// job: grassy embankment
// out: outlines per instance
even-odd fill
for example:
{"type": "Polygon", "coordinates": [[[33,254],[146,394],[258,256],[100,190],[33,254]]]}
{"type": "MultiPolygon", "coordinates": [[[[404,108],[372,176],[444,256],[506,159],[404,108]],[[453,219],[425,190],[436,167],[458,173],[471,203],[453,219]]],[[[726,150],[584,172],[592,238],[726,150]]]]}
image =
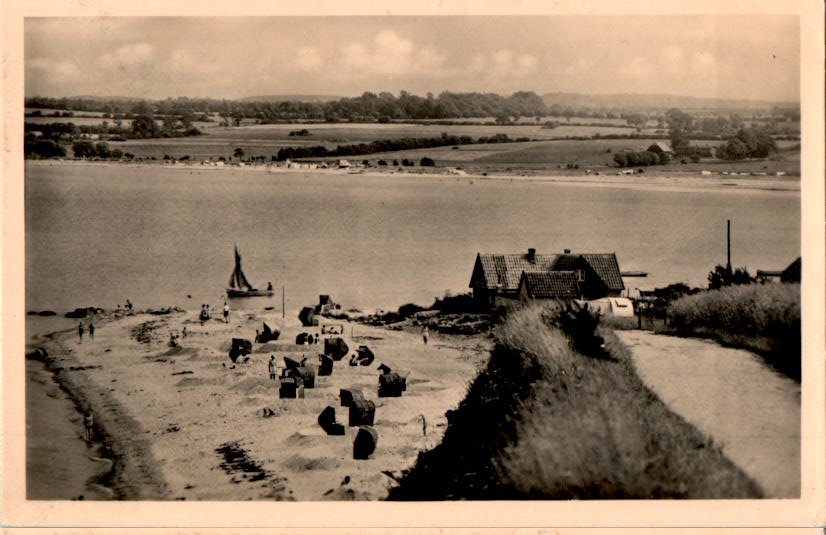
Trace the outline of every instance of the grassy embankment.
{"type": "Polygon", "coordinates": [[[772,365],[784,374],[799,380],[801,376],[801,325],[800,284],[754,284],[741,286],[733,286],[681,298],[671,304],[668,311],[668,325],[663,331],[679,335],[708,337],[728,346],[746,349],[760,354],[772,365]]]}
{"type": "Polygon", "coordinates": [[[628,352],[608,330],[604,335],[605,349],[600,347],[601,339],[590,324],[579,321],[560,321],[560,316],[534,306],[514,313],[496,330],[496,343],[488,365],[470,386],[467,395],[457,409],[448,413],[448,428],[440,446],[419,455],[416,466],[402,479],[400,487],[391,492],[390,500],[481,499],[740,498],[761,496],[758,486],[726,458],[708,439],[670,410],[646,388],[634,372],[628,352]],[[557,326],[562,325],[570,335],[564,334],[557,326]]]}

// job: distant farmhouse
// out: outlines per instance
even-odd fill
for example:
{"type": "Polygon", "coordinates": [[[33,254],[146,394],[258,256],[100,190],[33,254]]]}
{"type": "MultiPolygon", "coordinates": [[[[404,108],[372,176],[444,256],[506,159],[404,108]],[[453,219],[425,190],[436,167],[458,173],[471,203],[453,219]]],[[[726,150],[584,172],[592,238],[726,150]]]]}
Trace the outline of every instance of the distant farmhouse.
{"type": "Polygon", "coordinates": [[[561,300],[582,299],[591,300],[606,297],[619,297],[625,288],[615,253],[595,253],[572,254],[568,249],[562,254],[539,254],[532,248],[525,254],[477,254],[470,284],[474,298],[479,304],[488,307],[507,306],[518,301],[539,300],[561,300]]]}

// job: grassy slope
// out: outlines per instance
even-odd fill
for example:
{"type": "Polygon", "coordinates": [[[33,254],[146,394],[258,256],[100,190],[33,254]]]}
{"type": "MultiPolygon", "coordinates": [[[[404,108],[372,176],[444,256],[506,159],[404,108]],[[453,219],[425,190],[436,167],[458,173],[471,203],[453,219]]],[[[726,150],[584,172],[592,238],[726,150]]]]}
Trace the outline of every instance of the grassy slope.
{"type": "Polygon", "coordinates": [[[686,296],[672,303],[668,312],[669,320],[667,330],[675,334],[710,337],[726,345],[747,349],[762,355],[768,362],[787,375],[799,380],[801,375],[801,325],[800,284],[754,284],[742,286],[734,286],[706,292],[692,296],[686,296]]]}
{"type": "Polygon", "coordinates": [[[759,497],[759,488],[693,427],[674,414],[645,387],[633,371],[629,354],[610,333],[605,340],[612,359],[587,357],[571,350],[566,336],[549,325],[541,309],[533,308],[514,313],[497,332],[496,343],[488,366],[473,383],[459,408],[448,415],[449,426],[442,442],[436,449],[420,454],[418,463],[389,497],[398,500],[464,499],[597,498],[728,498],[759,497]]]}

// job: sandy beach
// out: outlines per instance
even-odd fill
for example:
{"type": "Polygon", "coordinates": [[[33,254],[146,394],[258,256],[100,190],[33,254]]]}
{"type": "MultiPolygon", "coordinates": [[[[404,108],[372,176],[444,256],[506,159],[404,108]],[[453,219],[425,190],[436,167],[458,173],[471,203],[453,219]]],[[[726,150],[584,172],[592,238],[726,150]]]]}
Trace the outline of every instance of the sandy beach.
{"type": "Polygon", "coordinates": [[[680,171],[649,169],[645,174],[617,174],[615,170],[598,174],[555,174],[552,169],[538,174],[530,174],[513,171],[498,170],[481,174],[471,173],[457,174],[445,168],[415,168],[411,169],[397,168],[353,168],[349,169],[327,168],[290,167],[268,164],[214,166],[200,163],[179,163],[171,164],[154,161],[132,162],[114,162],[65,159],[67,160],[26,160],[26,166],[58,166],[67,165],[117,167],[158,167],[183,171],[243,172],[278,174],[362,175],[375,177],[412,176],[424,179],[465,181],[471,183],[475,180],[518,181],[531,181],[594,187],[611,187],[679,191],[735,191],[800,192],[800,176],[758,176],[715,173],[707,177],[696,171],[680,171]]]}
{"type": "Polygon", "coordinates": [[[438,445],[445,428],[445,413],[457,405],[489,353],[488,339],[482,337],[434,336],[426,346],[418,334],[346,323],[344,338],[352,353],[359,345],[367,345],[377,357],[370,366],[350,367],[347,358],[335,363],[332,376],[316,377],[316,387],[305,391],[305,399],[278,399],[278,382],[269,380],[267,361],[274,354],[281,369],[284,355],[316,364],[323,345],[295,345],[295,336],[301,332],[319,332],[320,327],[302,328],[297,319],[282,320],[280,312],[231,311],[229,324],[214,318],[201,325],[195,312],[174,312],[163,315],[140,313],[130,316],[95,319],[95,337],[79,339],[76,332],[59,333],[43,344],[49,353],[48,364],[60,382],[78,396],[81,404],[91,407],[116,457],[115,496],[128,499],[195,500],[382,500],[401,472],[414,464],[418,452],[438,445]],[[357,386],[376,404],[374,429],[379,433],[376,451],[368,460],[352,460],[353,440],[358,428],[346,427],[346,436],[327,436],[316,421],[319,414],[327,405],[335,407],[337,421],[347,426],[349,409],[340,406],[339,389],[357,386]],[[234,366],[227,355],[233,336],[253,340],[263,321],[282,332],[279,341],[254,345],[248,362],[234,366]],[[382,362],[409,373],[406,393],[398,398],[377,398],[378,369],[382,362]],[[179,347],[168,347],[171,332],[179,335],[179,347]]]}

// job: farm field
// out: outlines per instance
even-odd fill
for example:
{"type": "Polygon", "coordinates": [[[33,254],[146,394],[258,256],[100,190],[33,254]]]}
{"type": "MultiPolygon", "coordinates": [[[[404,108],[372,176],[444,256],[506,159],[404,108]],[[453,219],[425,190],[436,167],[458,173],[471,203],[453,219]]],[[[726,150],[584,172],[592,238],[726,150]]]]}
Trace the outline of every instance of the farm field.
{"type": "MultiPolygon", "coordinates": [[[[587,168],[598,170],[615,170],[613,157],[616,152],[624,150],[645,150],[655,139],[597,139],[593,140],[555,140],[509,143],[462,145],[387,152],[346,158],[354,162],[386,160],[389,164],[394,160],[410,159],[418,163],[421,158],[429,157],[442,167],[461,167],[474,172],[494,172],[498,170],[536,173],[553,169],[553,173],[566,172],[567,164],[578,164],[581,169],[572,172],[581,173],[587,168]]],[[[110,142],[110,146],[133,154],[138,157],[162,159],[167,154],[176,158],[188,156],[195,161],[223,156],[228,159],[239,146],[244,150],[245,158],[263,156],[268,162],[280,147],[323,144],[330,150],[340,143],[310,141],[304,138],[290,138],[279,141],[253,138],[241,139],[215,135],[205,135],[200,137],[139,140],[130,140],[123,142],[110,142]]],[[[649,173],[710,171],[715,172],[764,172],[770,174],[782,172],[790,176],[800,176],[800,153],[794,149],[795,142],[778,142],[782,152],[769,159],[732,162],[713,160],[682,164],[678,162],[667,165],[647,168],[649,173]]],[[[695,146],[713,146],[720,143],[715,141],[692,141],[695,146]]],[[[331,161],[339,158],[330,157],[321,159],[331,161]]]]}
{"type": "Polygon", "coordinates": [[[215,127],[207,129],[210,135],[240,140],[253,139],[257,140],[304,141],[312,140],[316,144],[327,142],[343,144],[373,141],[377,139],[392,139],[408,137],[437,137],[444,133],[450,135],[478,137],[505,134],[512,138],[527,137],[538,139],[550,139],[574,136],[584,136],[616,134],[630,134],[633,130],[626,127],[560,126],[554,129],[543,129],[540,125],[532,124],[504,125],[463,125],[394,123],[381,124],[377,123],[348,123],[328,124],[279,124],[257,125],[231,128],[225,127],[215,127]],[[304,137],[290,137],[289,132],[307,129],[311,135],[304,137]]]}
{"type": "MultiPolygon", "coordinates": [[[[38,124],[61,123],[72,123],[79,126],[99,126],[103,121],[107,121],[110,127],[114,125],[113,119],[100,117],[54,117],[46,115],[47,116],[35,117],[25,117],[25,122],[28,123],[38,124]]],[[[127,119],[122,119],[123,127],[127,128],[131,127],[131,120],[127,119]]]]}

